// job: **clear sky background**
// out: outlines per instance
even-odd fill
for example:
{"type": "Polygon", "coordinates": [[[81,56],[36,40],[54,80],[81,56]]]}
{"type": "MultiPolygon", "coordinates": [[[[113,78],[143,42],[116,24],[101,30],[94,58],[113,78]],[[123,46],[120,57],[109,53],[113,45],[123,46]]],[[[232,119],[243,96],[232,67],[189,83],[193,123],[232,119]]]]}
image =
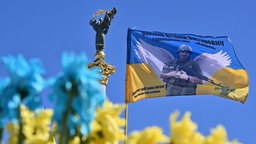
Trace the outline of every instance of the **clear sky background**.
{"type": "MultiPolygon", "coordinates": [[[[198,131],[205,135],[209,135],[210,129],[214,128],[219,124],[225,125],[230,140],[236,138],[245,144],[255,144],[256,123],[255,73],[256,75],[255,60],[256,11],[255,7],[256,3],[252,0],[234,1],[214,0],[216,1],[194,0],[126,0],[128,1],[120,0],[0,0],[0,57],[10,55],[15,55],[22,54],[27,59],[35,57],[40,58],[43,63],[46,70],[45,78],[56,76],[61,70],[61,55],[63,51],[85,52],[91,62],[94,60],[95,48],[95,32],[88,22],[92,17],[93,13],[100,9],[110,10],[114,7],[117,7],[117,12],[106,37],[105,50],[107,63],[116,66],[117,70],[115,74],[111,75],[107,88],[107,94],[109,99],[115,103],[123,103],[125,90],[126,46],[127,28],[134,28],[149,31],[157,31],[173,33],[188,33],[200,35],[223,36],[229,36],[234,46],[237,55],[240,61],[249,74],[250,82],[250,89],[248,98],[245,104],[211,95],[196,96],[184,97],[185,96],[175,97],[145,99],[129,105],[128,130],[128,134],[134,130],[141,130],[149,126],[155,125],[161,127],[166,135],[170,135],[169,115],[178,109],[182,115],[187,111],[191,111],[192,115],[192,120],[198,124],[198,131]]],[[[6,77],[6,72],[2,65],[0,67],[0,78],[6,77]]]]}

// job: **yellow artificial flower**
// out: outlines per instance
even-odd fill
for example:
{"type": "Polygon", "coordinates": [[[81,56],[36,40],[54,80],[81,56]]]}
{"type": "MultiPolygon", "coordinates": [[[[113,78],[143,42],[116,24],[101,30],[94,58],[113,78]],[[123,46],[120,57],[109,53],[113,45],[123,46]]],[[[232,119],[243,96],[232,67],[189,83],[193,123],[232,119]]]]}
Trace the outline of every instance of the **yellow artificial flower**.
{"type": "Polygon", "coordinates": [[[36,112],[38,113],[36,114],[32,112],[24,106],[22,104],[21,109],[21,115],[23,127],[22,126],[23,134],[24,134],[26,138],[25,143],[28,144],[54,144],[55,142],[53,138],[50,139],[50,129],[49,125],[51,124],[51,118],[53,114],[53,112],[51,109],[47,109],[40,111],[36,112]]]}
{"type": "Polygon", "coordinates": [[[75,136],[73,139],[69,140],[68,144],[80,144],[80,137],[79,136],[75,136]]]}
{"type": "Polygon", "coordinates": [[[126,142],[128,143],[126,144],[134,144],[138,143],[138,142],[140,139],[141,132],[137,131],[133,131],[132,134],[128,135],[130,136],[128,137],[126,142]]]}
{"type": "Polygon", "coordinates": [[[163,134],[162,129],[158,127],[154,126],[147,128],[141,132],[136,131],[132,133],[129,137],[127,141],[127,144],[151,144],[164,143],[162,142],[167,143],[169,140],[169,138],[163,134]]]}
{"type": "Polygon", "coordinates": [[[189,144],[205,144],[204,141],[205,143],[205,138],[201,133],[197,132],[195,132],[192,137],[189,144]]]}
{"type": "MultiPolygon", "coordinates": [[[[21,113],[22,131],[25,137],[26,138],[24,143],[27,144],[55,144],[55,143],[54,139],[49,139],[49,135],[50,131],[49,125],[51,121],[51,117],[53,113],[51,110],[46,110],[39,112],[37,116],[23,105],[20,106],[21,113]]],[[[20,131],[19,130],[19,125],[12,123],[8,123],[10,124],[7,124],[6,128],[9,133],[9,135],[8,144],[14,144],[18,143],[18,136],[20,131]]]]}
{"type": "Polygon", "coordinates": [[[187,111],[180,122],[177,122],[177,117],[178,119],[179,114],[177,111],[170,116],[171,130],[171,144],[203,144],[205,139],[204,136],[197,132],[197,124],[196,124],[190,119],[191,113],[187,111]]]}
{"type": "Polygon", "coordinates": [[[228,142],[227,134],[225,129],[222,125],[218,125],[216,128],[211,131],[211,135],[207,137],[205,144],[239,144],[239,142],[235,140],[231,141],[233,142],[228,142]]]}
{"type": "Polygon", "coordinates": [[[103,108],[98,108],[97,111],[95,119],[92,123],[92,131],[88,136],[86,140],[87,143],[100,144],[116,144],[120,141],[124,141],[125,139],[125,135],[123,134],[123,130],[120,128],[123,127],[125,124],[125,120],[119,117],[124,108],[124,105],[122,104],[112,104],[110,101],[106,100],[104,104],[103,108]]]}
{"type": "Polygon", "coordinates": [[[9,144],[14,144],[18,143],[19,128],[19,126],[13,123],[9,123],[6,125],[6,129],[9,134],[8,143],[9,144]]]}

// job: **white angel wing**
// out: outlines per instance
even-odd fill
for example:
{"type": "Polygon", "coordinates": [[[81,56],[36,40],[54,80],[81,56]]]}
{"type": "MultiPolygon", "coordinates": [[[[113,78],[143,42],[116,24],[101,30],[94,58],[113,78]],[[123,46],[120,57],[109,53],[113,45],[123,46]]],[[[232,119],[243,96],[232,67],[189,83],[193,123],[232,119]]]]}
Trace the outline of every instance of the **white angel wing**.
{"type": "Polygon", "coordinates": [[[229,55],[221,50],[221,51],[218,52],[214,54],[206,53],[204,53],[200,55],[195,58],[195,61],[197,61],[202,71],[203,75],[209,78],[217,71],[221,69],[230,65],[231,64],[231,60],[229,55]]]}
{"type": "Polygon", "coordinates": [[[173,60],[173,58],[174,58],[172,54],[162,48],[151,45],[147,43],[142,40],[139,41],[141,42],[136,45],[136,51],[138,55],[142,60],[142,61],[150,66],[158,77],[160,79],[161,79],[160,76],[162,69],[167,62],[173,60]]]}

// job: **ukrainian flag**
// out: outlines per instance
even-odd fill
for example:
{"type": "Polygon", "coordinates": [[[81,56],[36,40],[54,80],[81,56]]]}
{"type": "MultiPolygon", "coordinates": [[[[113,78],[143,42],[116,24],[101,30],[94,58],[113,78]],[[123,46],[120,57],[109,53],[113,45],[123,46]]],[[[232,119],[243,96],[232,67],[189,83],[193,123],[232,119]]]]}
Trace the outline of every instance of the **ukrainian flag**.
{"type": "MultiPolygon", "coordinates": [[[[238,59],[236,55],[233,47],[228,37],[224,36],[215,37],[211,36],[202,36],[191,34],[185,34],[169,33],[153,31],[147,31],[128,29],[127,42],[127,54],[126,77],[126,94],[125,99],[126,103],[136,102],[137,101],[144,98],[166,97],[168,86],[177,84],[177,79],[183,79],[180,81],[188,81],[193,84],[193,78],[200,80],[200,83],[195,83],[195,93],[190,95],[201,95],[210,94],[238,101],[244,103],[248,95],[249,78],[247,73],[238,59]],[[196,74],[194,69],[188,71],[177,66],[179,64],[168,66],[168,63],[178,63],[179,55],[179,49],[182,45],[186,45],[191,48],[190,61],[192,61],[200,68],[200,73],[196,74]],[[166,67],[171,71],[172,67],[176,76],[172,78],[169,78],[169,81],[164,80],[161,75],[166,67]]],[[[191,63],[186,65],[190,67],[191,63]]],[[[184,94],[176,94],[180,96],[184,94]]],[[[182,85],[177,86],[182,88],[182,85]]]]}

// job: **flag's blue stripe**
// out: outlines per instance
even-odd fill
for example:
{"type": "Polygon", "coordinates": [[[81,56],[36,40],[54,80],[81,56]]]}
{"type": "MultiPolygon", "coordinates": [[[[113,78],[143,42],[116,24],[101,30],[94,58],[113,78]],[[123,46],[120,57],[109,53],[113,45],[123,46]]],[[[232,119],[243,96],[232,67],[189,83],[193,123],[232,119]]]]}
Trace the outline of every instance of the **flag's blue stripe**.
{"type": "Polygon", "coordinates": [[[244,67],[242,65],[239,61],[236,55],[232,44],[227,36],[220,36],[216,37],[210,36],[202,36],[191,34],[187,34],[167,33],[154,31],[150,32],[151,31],[145,31],[130,29],[128,29],[127,44],[128,51],[127,52],[127,64],[133,64],[142,63],[142,61],[138,56],[135,51],[136,48],[136,44],[139,44],[141,39],[142,40],[154,46],[160,47],[168,51],[173,54],[175,54],[177,50],[180,45],[186,43],[190,45],[193,49],[193,54],[192,52],[191,58],[193,58],[203,53],[212,53],[210,54],[216,53],[222,50],[222,51],[227,53],[230,57],[232,59],[232,63],[229,67],[236,69],[239,69],[244,67]]]}

